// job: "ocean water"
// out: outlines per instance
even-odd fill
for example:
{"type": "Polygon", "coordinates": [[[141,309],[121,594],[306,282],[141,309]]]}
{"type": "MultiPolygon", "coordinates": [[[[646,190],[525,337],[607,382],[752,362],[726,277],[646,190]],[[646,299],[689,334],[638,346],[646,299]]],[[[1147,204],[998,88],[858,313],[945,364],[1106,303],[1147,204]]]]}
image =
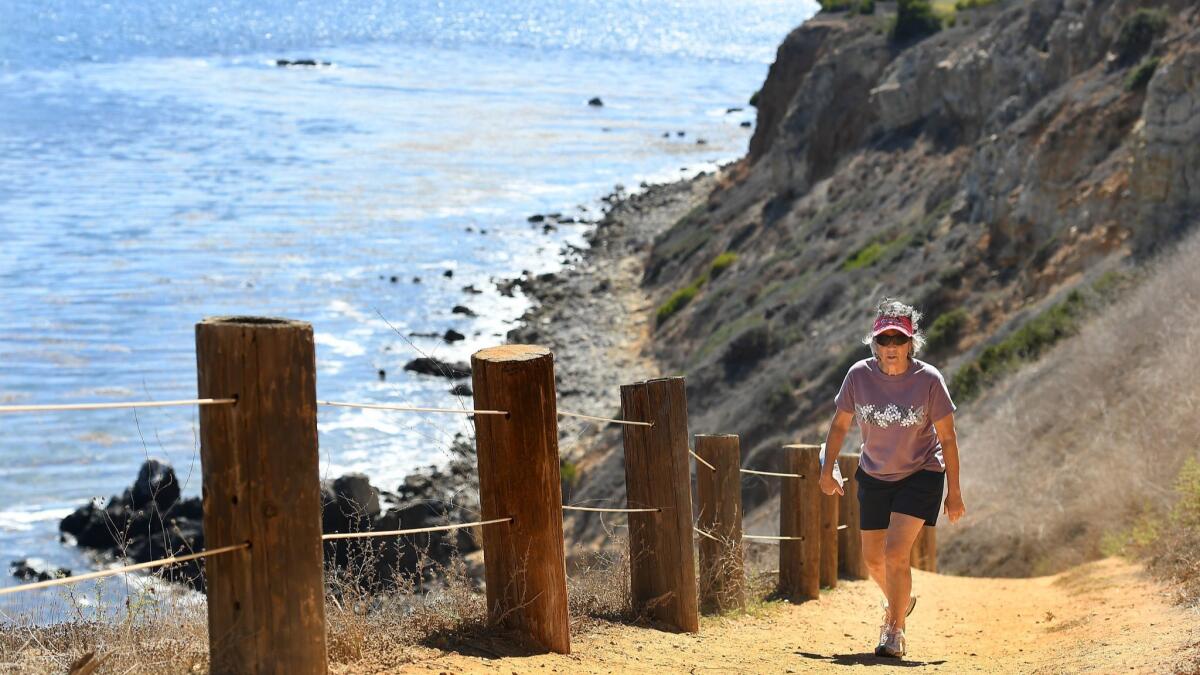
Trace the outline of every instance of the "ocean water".
{"type": "MultiPolygon", "coordinates": [[[[558,269],[563,245],[580,245],[586,225],[564,225],[549,234],[526,221],[530,214],[552,212],[588,219],[600,216],[600,198],[617,184],[633,187],[710,169],[745,152],[754,115],[745,102],[761,84],[780,39],[815,11],[814,2],[601,0],[323,1],[178,0],[161,3],[5,0],[0,10],[0,404],[190,398],[195,396],[194,324],[207,315],[267,314],[311,321],[316,334],[320,398],[456,407],[448,381],[403,373],[403,364],[421,353],[463,361],[476,349],[501,342],[527,301],[499,294],[494,279],[558,269]],[[456,344],[409,333],[441,333],[452,328],[468,336],[456,344]],[[276,67],[278,58],[330,62],[321,67],[276,67]],[[456,303],[474,309],[475,319],[450,313],[456,303]]],[[[189,495],[200,492],[196,413],[191,407],[148,410],[0,415],[0,586],[16,583],[6,572],[9,560],[30,556],[80,571],[93,563],[57,540],[57,520],[82,503],[122,491],[147,455],[173,462],[189,495]]],[[[323,474],[363,471],[390,490],[414,467],[444,462],[452,435],[470,430],[464,417],[423,417],[378,411],[321,409],[319,425],[323,474]]],[[[25,604],[9,595],[0,610],[25,604]]]]}

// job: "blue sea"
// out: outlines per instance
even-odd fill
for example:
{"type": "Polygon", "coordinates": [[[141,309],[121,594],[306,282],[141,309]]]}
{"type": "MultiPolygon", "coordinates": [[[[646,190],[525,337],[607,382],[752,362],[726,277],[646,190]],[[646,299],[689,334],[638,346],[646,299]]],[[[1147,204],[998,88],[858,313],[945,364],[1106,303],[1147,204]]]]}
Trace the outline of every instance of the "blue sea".
{"type": "MultiPolygon", "coordinates": [[[[813,0],[672,1],[652,0],[253,0],[109,0],[0,0],[0,404],[182,399],[196,396],[194,324],[206,316],[228,314],[283,316],[313,323],[317,345],[319,398],[353,401],[456,407],[449,381],[403,373],[403,364],[422,353],[456,361],[502,340],[528,301],[499,294],[495,279],[559,269],[564,245],[582,245],[586,224],[566,224],[549,234],[526,219],[541,212],[595,220],[612,188],[689,176],[744,154],[755,113],[746,102],[762,83],[781,38],[815,12],[813,0]],[[451,328],[467,336],[454,344],[410,333],[442,334],[451,328]],[[326,66],[279,67],[276,59],[312,59],[326,66]],[[468,305],[478,317],[450,313],[456,304],[468,305]]],[[[121,492],[148,455],[174,464],[187,494],[199,493],[197,415],[194,408],[0,415],[0,586],[18,583],[6,573],[9,560],[30,557],[82,571],[94,563],[57,539],[57,519],[89,500],[121,492]]],[[[390,490],[414,467],[443,463],[453,434],[470,431],[466,418],[322,408],[319,423],[323,475],[360,471],[390,490]]],[[[3,598],[0,610],[15,611],[31,600],[25,594],[3,598]]]]}

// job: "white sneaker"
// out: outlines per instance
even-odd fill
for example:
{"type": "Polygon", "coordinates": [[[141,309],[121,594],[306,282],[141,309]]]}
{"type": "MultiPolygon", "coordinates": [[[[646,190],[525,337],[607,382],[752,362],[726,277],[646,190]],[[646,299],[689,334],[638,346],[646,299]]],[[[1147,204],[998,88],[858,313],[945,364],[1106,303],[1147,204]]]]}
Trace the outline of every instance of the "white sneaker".
{"type": "MultiPolygon", "coordinates": [[[[905,615],[907,617],[913,612],[917,600],[917,596],[911,595],[905,615]]],[[[883,609],[887,612],[888,604],[886,597],[881,597],[880,604],[883,609]]]]}

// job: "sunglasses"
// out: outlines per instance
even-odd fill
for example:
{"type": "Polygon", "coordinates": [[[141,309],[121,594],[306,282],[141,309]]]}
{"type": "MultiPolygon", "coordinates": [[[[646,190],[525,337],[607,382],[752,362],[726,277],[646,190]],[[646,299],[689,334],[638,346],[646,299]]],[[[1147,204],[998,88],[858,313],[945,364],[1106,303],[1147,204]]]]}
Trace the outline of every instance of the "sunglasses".
{"type": "Polygon", "coordinates": [[[902,334],[891,335],[879,334],[874,337],[874,340],[877,345],[884,346],[898,346],[906,344],[910,341],[910,337],[902,334]]]}

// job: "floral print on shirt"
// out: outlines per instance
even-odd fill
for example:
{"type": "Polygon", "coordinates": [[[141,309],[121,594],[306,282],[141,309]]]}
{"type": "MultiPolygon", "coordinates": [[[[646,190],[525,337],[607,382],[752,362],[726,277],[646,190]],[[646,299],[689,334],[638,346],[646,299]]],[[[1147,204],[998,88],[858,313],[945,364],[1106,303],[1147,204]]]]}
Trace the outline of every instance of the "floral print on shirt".
{"type": "Polygon", "coordinates": [[[909,427],[921,424],[924,420],[925,412],[925,406],[910,406],[907,411],[902,411],[897,405],[889,403],[883,408],[869,404],[863,405],[855,404],[855,410],[859,418],[881,428],[889,428],[894,422],[903,427],[909,427]]]}

